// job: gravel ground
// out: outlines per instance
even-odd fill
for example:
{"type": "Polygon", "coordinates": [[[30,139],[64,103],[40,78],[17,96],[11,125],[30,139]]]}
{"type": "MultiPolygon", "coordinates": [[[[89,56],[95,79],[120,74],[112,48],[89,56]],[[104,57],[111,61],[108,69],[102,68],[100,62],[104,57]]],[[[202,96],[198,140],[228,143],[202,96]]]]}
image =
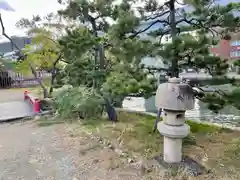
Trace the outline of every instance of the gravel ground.
{"type": "Polygon", "coordinates": [[[61,142],[59,138],[52,127],[48,127],[42,128],[34,127],[32,123],[28,122],[22,122],[24,123],[4,124],[0,124],[0,180],[16,180],[20,179],[29,180],[40,180],[44,179],[49,180],[72,180],[77,174],[76,168],[73,163],[71,154],[65,152],[61,146],[61,142]]]}
{"type": "Polygon", "coordinates": [[[38,127],[32,120],[27,122],[24,122],[0,124],[0,180],[93,180],[108,179],[115,180],[119,179],[126,180],[133,180],[146,179],[144,178],[139,178],[141,171],[137,165],[126,163],[121,159],[117,153],[109,148],[105,148],[98,143],[97,141],[89,139],[89,137],[78,137],[76,138],[69,136],[66,130],[66,125],[57,125],[45,127],[38,127]]]}
{"type": "Polygon", "coordinates": [[[22,101],[24,97],[23,92],[24,94],[24,89],[0,89],[0,103],[4,102],[17,101],[22,101]]]}
{"type": "MultiPolygon", "coordinates": [[[[141,173],[139,164],[132,164],[126,163],[127,159],[120,158],[119,154],[110,148],[107,148],[103,146],[97,141],[88,136],[72,137],[69,134],[69,126],[62,124],[45,127],[38,127],[34,121],[24,121],[26,122],[4,123],[0,123],[0,180],[103,180],[107,179],[116,180],[133,180],[146,179],[144,178],[138,178],[141,173]]],[[[12,90],[0,90],[0,103],[15,101],[22,101],[23,97],[23,90],[14,89],[12,90]]]]}

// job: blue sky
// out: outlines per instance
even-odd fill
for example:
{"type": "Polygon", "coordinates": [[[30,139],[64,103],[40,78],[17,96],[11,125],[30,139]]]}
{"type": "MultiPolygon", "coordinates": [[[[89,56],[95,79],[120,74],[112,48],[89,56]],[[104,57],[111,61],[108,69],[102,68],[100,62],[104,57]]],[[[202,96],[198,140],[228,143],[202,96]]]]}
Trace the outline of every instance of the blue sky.
{"type": "MultiPolygon", "coordinates": [[[[41,15],[45,15],[51,12],[55,12],[62,7],[58,4],[57,0],[0,0],[0,2],[2,1],[6,1],[11,7],[15,9],[15,12],[8,12],[1,10],[0,12],[1,12],[4,23],[6,30],[6,32],[10,35],[23,35],[24,33],[23,31],[16,28],[15,25],[18,20],[23,17],[27,18],[31,18],[32,16],[37,14],[41,15]]],[[[229,2],[240,2],[240,0],[218,0],[219,2],[218,3],[222,5],[224,5],[228,3],[229,2]]],[[[4,41],[4,37],[2,39],[0,35],[0,41],[4,41]]],[[[164,0],[158,0],[161,1],[166,1],[164,0]]]]}

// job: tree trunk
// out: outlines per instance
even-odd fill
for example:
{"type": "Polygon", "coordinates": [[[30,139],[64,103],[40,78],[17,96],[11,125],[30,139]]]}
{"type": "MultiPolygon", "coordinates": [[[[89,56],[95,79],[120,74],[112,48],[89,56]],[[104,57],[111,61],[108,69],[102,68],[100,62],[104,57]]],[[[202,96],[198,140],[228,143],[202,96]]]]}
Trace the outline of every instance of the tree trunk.
{"type": "Polygon", "coordinates": [[[53,65],[53,69],[51,75],[52,73],[51,82],[51,86],[49,90],[49,96],[51,96],[52,95],[54,82],[57,74],[57,70],[56,67],[57,63],[61,60],[62,56],[62,53],[60,53],[58,57],[55,61],[53,65]]]}
{"type": "Polygon", "coordinates": [[[51,81],[51,85],[49,91],[49,96],[51,96],[53,92],[53,85],[55,80],[56,74],[54,73],[52,73],[51,81]]]}
{"type": "Polygon", "coordinates": [[[43,91],[43,98],[47,98],[48,97],[48,93],[47,89],[44,84],[42,80],[39,78],[35,69],[31,63],[32,62],[29,62],[29,66],[31,70],[33,75],[34,75],[35,79],[37,80],[43,91]]]}
{"type": "Polygon", "coordinates": [[[105,59],[104,46],[105,45],[101,44],[99,46],[99,59],[100,69],[103,70],[105,69],[105,59]]]}
{"type": "MultiPolygon", "coordinates": [[[[106,98],[105,97],[105,101],[106,111],[108,115],[109,120],[112,121],[117,122],[118,120],[117,113],[114,107],[110,101],[106,98]]],[[[105,69],[105,56],[103,44],[99,44],[97,47],[98,52],[98,56],[97,59],[99,59],[99,69],[102,71],[106,70],[105,69]]],[[[100,82],[97,83],[101,84],[102,79],[99,79],[100,82]]]]}
{"type": "Polygon", "coordinates": [[[106,111],[108,115],[109,120],[115,122],[119,121],[118,120],[117,115],[117,113],[115,109],[111,103],[106,97],[105,99],[105,103],[106,111]]]}
{"type": "MultiPolygon", "coordinates": [[[[172,43],[175,39],[177,34],[176,35],[177,30],[176,23],[175,12],[176,14],[175,7],[175,0],[170,0],[169,4],[170,14],[170,23],[171,31],[172,43]]],[[[175,54],[171,62],[171,77],[179,77],[179,73],[178,60],[177,52],[175,52],[175,54]]]]}
{"type": "Polygon", "coordinates": [[[49,94],[48,96],[48,91],[44,84],[40,78],[37,78],[37,80],[39,83],[43,91],[43,98],[48,98],[49,94]]]}
{"type": "Polygon", "coordinates": [[[52,73],[51,81],[51,85],[49,91],[49,96],[51,96],[53,92],[53,85],[55,78],[53,74],[52,73]]]}
{"type": "MultiPolygon", "coordinates": [[[[99,64],[99,69],[102,71],[106,70],[105,69],[105,59],[104,46],[103,44],[99,44],[95,46],[95,71],[99,70],[98,69],[97,67],[99,64]]],[[[106,97],[105,99],[105,103],[106,111],[108,115],[109,120],[112,121],[117,121],[117,113],[114,107],[111,103],[106,97]]],[[[93,31],[94,36],[96,37],[98,36],[97,31],[97,27],[95,19],[89,16],[88,16],[90,21],[92,25],[93,31]]],[[[98,91],[100,91],[100,87],[99,86],[101,85],[99,81],[99,78],[94,77],[93,82],[93,89],[95,89],[98,91]]]]}
{"type": "MultiPolygon", "coordinates": [[[[98,69],[97,67],[98,65],[98,48],[97,50],[98,46],[95,46],[94,61],[94,69],[96,73],[98,69]]],[[[98,89],[98,83],[97,78],[98,77],[94,76],[93,81],[93,89],[98,89]]]]}
{"type": "Polygon", "coordinates": [[[237,74],[240,74],[240,66],[236,66],[236,70],[237,74]]]}

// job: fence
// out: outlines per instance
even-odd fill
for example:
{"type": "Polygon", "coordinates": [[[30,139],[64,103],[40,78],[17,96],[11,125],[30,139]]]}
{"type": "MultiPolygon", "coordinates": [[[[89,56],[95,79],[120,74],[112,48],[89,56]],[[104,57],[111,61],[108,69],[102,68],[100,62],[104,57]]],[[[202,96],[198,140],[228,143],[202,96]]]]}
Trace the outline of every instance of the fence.
{"type": "MultiPolygon", "coordinates": [[[[34,76],[32,75],[28,75],[28,76],[23,74],[23,73],[20,72],[8,71],[8,75],[14,79],[15,78],[23,78],[21,79],[28,78],[34,78],[34,76]]],[[[51,75],[52,74],[44,71],[37,71],[38,78],[45,77],[50,77],[51,75]]],[[[2,72],[3,73],[5,73],[0,71],[0,76],[2,72]]]]}
{"type": "MultiPolygon", "coordinates": [[[[17,88],[30,87],[34,87],[39,85],[38,81],[39,80],[34,77],[32,76],[24,76],[23,73],[18,73],[10,71],[0,71],[0,89],[7,88],[17,88]]],[[[45,79],[51,77],[51,74],[46,72],[37,72],[38,76],[39,79],[45,79]]]]}

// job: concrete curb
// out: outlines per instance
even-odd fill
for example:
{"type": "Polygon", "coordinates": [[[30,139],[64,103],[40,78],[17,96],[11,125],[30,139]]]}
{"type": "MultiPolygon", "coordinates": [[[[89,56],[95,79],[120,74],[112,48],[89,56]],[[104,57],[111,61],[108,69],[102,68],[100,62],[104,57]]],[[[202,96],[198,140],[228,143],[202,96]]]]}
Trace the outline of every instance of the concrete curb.
{"type": "MultiPolygon", "coordinates": [[[[200,121],[188,120],[199,124],[209,125],[210,126],[214,126],[222,128],[224,128],[236,131],[240,131],[240,127],[235,127],[231,126],[218,123],[215,123],[203,121],[200,121]]],[[[137,113],[145,115],[154,116],[152,117],[157,117],[157,114],[155,113],[141,111],[127,110],[129,109],[116,108],[117,111],[119,111],[133,113],[137,113]]]]}
{"type": "Polygon", "coordinates": [[[35,97],[34,95],[27,91],[24,91],[24,100],[30,102],[30,103],[33,107],[33,110],[35,114],[39,113],[40,111],[40,103],[39,98],[35,97]]]}

